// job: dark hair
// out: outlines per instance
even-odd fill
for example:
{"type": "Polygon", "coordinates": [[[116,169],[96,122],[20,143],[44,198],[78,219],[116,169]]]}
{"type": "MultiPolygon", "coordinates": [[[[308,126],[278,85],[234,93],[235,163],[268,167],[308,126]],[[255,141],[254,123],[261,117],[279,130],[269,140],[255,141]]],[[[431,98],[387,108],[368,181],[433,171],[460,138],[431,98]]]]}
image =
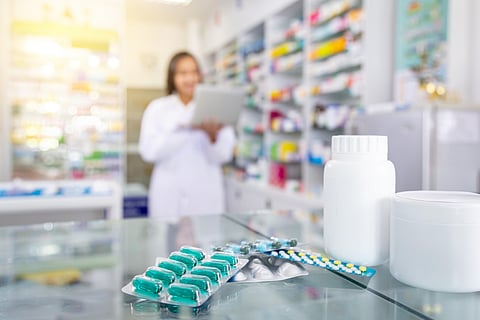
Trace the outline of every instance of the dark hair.
{"type": "Polygon", "coordinates": [[[190,53],[186,51],[182,51],[177,53],[171,58],[168,66],[167,75],[167,94],[170,95],[174,93],[176,91],[175,82],[174,80],[177,67],[178,61],[184,58],[192,58],[197,66],[200,78],[200,81],[202,81],[202,74],[200,68],[200,66],[196,58],[190,53]]]}

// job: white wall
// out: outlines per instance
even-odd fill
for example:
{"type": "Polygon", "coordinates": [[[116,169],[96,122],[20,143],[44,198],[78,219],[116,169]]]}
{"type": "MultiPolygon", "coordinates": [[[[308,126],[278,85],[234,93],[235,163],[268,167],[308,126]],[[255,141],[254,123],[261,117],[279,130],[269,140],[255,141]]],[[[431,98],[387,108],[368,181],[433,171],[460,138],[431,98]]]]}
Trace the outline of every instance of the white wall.
{"type": "Polygon", "coordinates": [[[364,91],[362,101],[363,104],[370,104],[391,101],[393,96],[393,87],[394,51],[393,53],[395,31],[394,33],[395,7],[393,1],[375,0],[364,0],[364,12],[367,17],[364,24],[365,32],[362,40],[363,52],[365,59],[363,68],[363,78],[365,81],[364,91]]]}
{"type": "Polygon", "coordinates": [[[472,49],[471,61],[473,65],[470,71],[472,74],[472,83],[471,87],[472,93],[472,102],[480,106],[480,32],[478,32],[480,29],[480,19],[478,18],[480,15],[480,1],[473,1],[473,7],[471,12],[472,18],[471,30],[472,36],[472,40],[471,38],[473,48],[472,49]]]}
{"type": "Polygon", "coordinates": [[[166,71],[169,58],[177,51],[186,49],[187,45],[187,32],[186,25],[182,23],[165,23],[159,20],[146,20],[128,19],[126,25],[126,50],[125,57],[127,65],[126,68],[126,86],[130,88],[163,88],[165,85],[166,71]]]}
{"type": "Polygon", "coordinates": [[[472,23],[474,19],[472,12],[473,3],[478,1],[462,0],[449,0],[448,30],[447,75],[447,86],[451,92],[460,98],[460,102],[467,103],[471,101],[472,95],[472,77],[473,75],[472,62],[476,57],[472,54],[473,45],[471,41],[473,37],[474,30],[479,30],[472,27],[472,23]]]}
{"type": "Polygon", "coordinates": [[[0,181],[4,181],[9,180],[10,176],[11,154],[10,150],[9,131],[10,126],[9,119],[9,110],[7,102],[7,94],[6,85],[8,78],[7,69],[8,71],[8,61],[9,47],[8,34],[9,8],[7,0],[0,0],[0,42],[1,46],[0,53],[0,181]]]}
{"type": "Polygon", "coordinates": [[[278,11],[295,2],[295,0],[223,0],[217,2],[218,6],[212,9],[212,14],[203,21],[203,45],[204,53],[213,52],[229,41],[232,40],[242,32],[250,29],[278,11]]]}

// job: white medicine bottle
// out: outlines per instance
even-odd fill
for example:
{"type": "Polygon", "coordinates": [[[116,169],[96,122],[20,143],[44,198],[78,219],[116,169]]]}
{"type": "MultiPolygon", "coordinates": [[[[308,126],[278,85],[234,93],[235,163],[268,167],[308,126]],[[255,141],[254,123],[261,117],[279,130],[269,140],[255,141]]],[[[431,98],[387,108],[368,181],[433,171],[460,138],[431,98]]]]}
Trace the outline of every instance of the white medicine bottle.
{"type": "Polygon", "coordinates": [[[387,158],[388,148],[388,138],[384,136],[341,135],[332,137],[332,160],[327,162],[324,174],[324,243],[326,252],[333,258],[358,264],[370,266],[381,264],[387,261],[389,256],[389,227],[391,203],[395,192],[395,167],[387,158]]]}

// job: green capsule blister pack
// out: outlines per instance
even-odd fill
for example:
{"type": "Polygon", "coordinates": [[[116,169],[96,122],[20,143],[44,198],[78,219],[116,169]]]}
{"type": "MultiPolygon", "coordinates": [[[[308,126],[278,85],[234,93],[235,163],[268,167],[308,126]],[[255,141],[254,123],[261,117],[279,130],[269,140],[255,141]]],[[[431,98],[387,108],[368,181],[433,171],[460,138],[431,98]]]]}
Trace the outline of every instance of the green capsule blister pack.
{"type": "Polygon", "coordinates": [[[204,304],[214,293],[240,270],[245,266],[248,260],[244,259],[238,259],[235,255],[228,253],[213,253],[211,256],[206,254],[203,250],[197,248],[184,246],[178,251],[172,252],[168,258],[156,258],[155,265],[147,268],[144,274],[135,276],[132,281],[122,288],[123,292],[137,297],[159,302],[169,307],[182,306],[197,308],[204,304]]]}

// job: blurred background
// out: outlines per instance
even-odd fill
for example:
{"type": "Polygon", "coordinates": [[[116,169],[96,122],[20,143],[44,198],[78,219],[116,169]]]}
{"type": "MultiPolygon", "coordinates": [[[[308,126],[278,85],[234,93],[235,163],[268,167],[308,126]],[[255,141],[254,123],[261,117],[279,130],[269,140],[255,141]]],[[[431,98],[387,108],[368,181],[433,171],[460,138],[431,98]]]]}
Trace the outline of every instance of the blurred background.
{"type": "Polygon", "coordinates": [[[397,169],[397,190],[440,189],[480,192],[480,53],[480,21],[480,4],[472,0],[184,0],[0,0],[0,180],[8,186],[19,181],[91,180],[114,181],[120,184],[127,211],[134,215],[146,214],[146,196],[152,167],[141,160],[137,147],[142,114],[149,102],[165,94],[166,65],[172,54],[180,50],[189,50],[201,60],[204,82],[224,86],[243,86],[248,92],[244,110],[237,126],[238,141],[233,162],[225,167],[228,211],[240,211],[267,208],[321,208],[323,165],[330,158],[330,136],[343,133],[388,135],[390,156],[397,169]]]}

